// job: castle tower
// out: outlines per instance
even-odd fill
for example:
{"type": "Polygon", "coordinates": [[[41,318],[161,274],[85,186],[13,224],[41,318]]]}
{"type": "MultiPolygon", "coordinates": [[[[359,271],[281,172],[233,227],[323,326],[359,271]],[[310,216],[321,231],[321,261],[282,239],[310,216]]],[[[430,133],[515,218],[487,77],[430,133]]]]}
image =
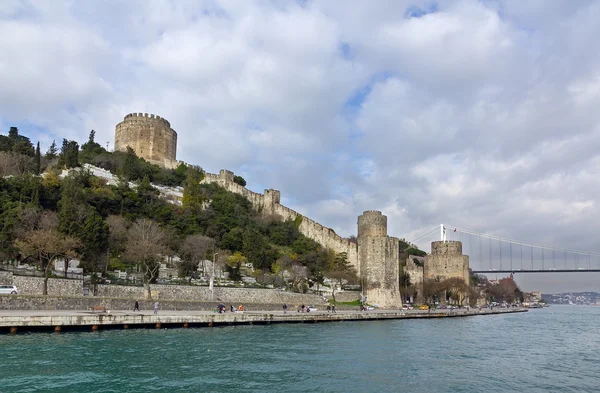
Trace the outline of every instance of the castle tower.
{"type": "Polygon", "coordinates": [[[431,254],[425,256],[423,277],[426,279],[435,279],[439,277],[441,280],[455,277],[462,278],[468,286],[470,282],[469,267],[469,256],[462,254],[462,243],[459,241],[434,241],[431,245],[431,254]]]}
{"type": "Polygon", "coordinates": [[[400,308],[402,304],[399,289],[399,239],[387,236],[387,218],[379,211],[365,211],[358,219],[358,249],[361,279],[363,288],[363,295],[366,296],[368,304],[376,304],[382,308],[400,308]]]}
{"type": "Polygon", "coordinates": [[[117,124],[115,131],[115,151],[126,151],[128,146],[132,148],[139,157],[143,158],[151,163],[167,168],[174,168],[177,164],[176,158],[177,140],[177,133],[170,127],[170,123],[167,120],[153,114],[132,113],[127,115],[121,123],[117,124]]]}

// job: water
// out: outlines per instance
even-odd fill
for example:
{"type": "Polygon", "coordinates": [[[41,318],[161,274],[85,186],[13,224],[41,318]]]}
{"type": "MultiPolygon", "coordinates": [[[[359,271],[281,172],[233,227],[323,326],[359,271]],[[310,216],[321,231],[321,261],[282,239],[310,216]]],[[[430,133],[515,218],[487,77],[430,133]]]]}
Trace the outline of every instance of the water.
{"type": "Polygon", "coordinates": [[[221,328],[105,331],[97,333],[27,334],[0,336],[0,392],[279,392],[597,392],[600,387],[600,307],[554,307],[525,313],[468,318],[257,326],[241,326],[221,328]]]}

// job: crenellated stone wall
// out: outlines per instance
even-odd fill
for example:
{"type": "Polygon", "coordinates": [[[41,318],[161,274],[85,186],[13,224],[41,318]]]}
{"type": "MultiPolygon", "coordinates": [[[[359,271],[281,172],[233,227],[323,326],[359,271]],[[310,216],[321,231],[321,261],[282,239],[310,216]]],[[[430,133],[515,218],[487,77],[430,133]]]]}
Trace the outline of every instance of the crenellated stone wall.
{"type": "Polygon", "coordinates": [[[459,241],[436,241],[431,243],[431,253],[425,257],[424,274],[424,279],[433,279],[438,278],[445,279],[455,277],[461,278],[468,284],[470,283],[469,266],[469,257],[462,254],[462,243],[459,241]]]}
{"type": "Polygon", "coordinates": [[[115,151],[126,151],[128,146],[132,148],[138,156],[154,164],[167,168],[173,168],[177,166],[176,154],[177,146],[177,134],[171,127],[169,122],[165,119],[153,114],[149,115],[146,113],[134,113],[126,115],[122,123],[117,124],[115,131],[115,151]]]}
{"type": "Polygon", "coordinates": [[[358,248],[357,244],[339,236],[330,228],[324,226],[308,218],[285,206],[280,204],[280,191],[271,189],[264,190],[264,194],[254,192],[238,184],[233,182],[234,175],[233,172],[226,170],[221,170],[219,174],[206,173],[203,182],[208,184],[215,183],[229,191],[243,196],[248,199],[256,210],[266,215],[273,215],[280,216],[282,220],[294,220],[301,216],[302,221],[299,226],[300,233],[318,243],[322,246],[332,250],[337,253],[346,252],[348,259],[360,276],[360,268],[358,260],[358,248]]]}

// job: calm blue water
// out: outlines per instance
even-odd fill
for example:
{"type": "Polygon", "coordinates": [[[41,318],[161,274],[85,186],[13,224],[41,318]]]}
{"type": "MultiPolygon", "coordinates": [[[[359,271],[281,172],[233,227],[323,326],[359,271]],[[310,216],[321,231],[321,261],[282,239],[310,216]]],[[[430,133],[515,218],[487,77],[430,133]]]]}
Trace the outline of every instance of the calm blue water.
{"type": "Polygon", "coordinates": [[[517,314],[441,320],[418,320],[231,327],[223,328],[110,331],[95,333],[0,335],[0,392],[279,392],[600,392],[600,307],[554,307],[517,314]]]}

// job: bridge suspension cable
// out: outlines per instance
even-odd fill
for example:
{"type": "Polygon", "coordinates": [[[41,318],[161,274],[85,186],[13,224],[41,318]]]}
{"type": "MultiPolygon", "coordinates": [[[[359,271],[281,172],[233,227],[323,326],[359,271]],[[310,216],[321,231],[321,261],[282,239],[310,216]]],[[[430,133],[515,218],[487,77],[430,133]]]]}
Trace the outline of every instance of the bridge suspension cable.
{"type": "Polygon", "coordinates": [[[498,236],[487,234],[480,233],[473,231],[457,227],[446,225],[446,228],[455,228],[457,232],[461,232],[467,234],[498,241],[520,245],[533,248],[549,250],[565,252],[573,254],[583,255],[590,256],[600,256],[600,252],[594,252],[564,248],[558,248],[554,246],[541,245],[519,241],[498,236]]]}

